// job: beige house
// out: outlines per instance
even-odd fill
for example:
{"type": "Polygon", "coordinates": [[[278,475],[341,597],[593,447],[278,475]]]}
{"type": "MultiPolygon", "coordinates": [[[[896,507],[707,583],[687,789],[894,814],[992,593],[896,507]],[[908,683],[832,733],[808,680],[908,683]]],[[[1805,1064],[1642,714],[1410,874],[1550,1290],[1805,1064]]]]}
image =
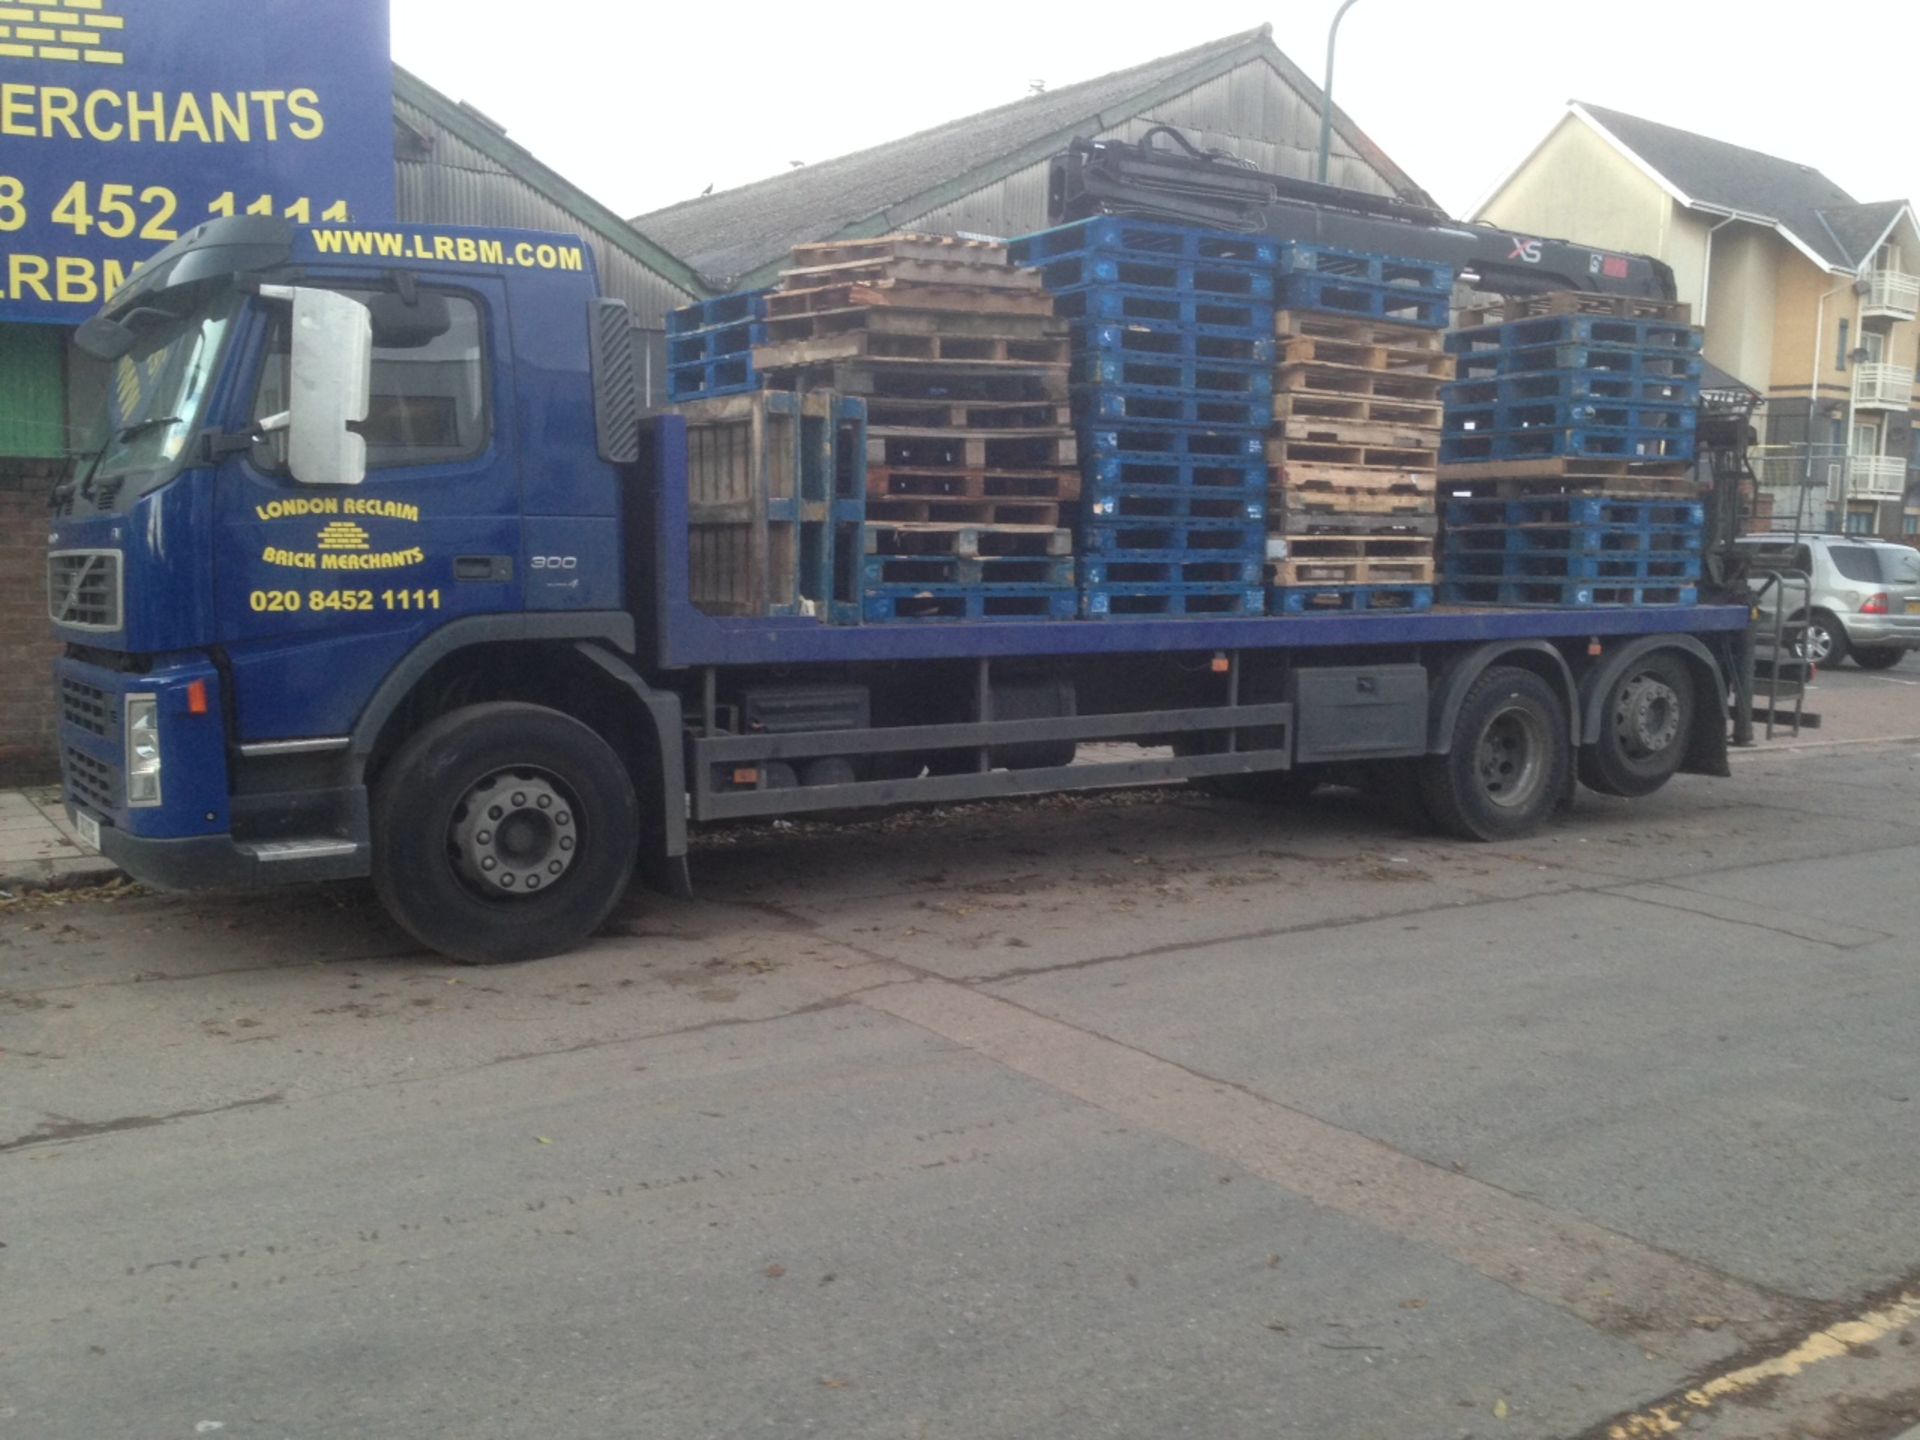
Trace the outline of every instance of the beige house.
{"type": "Polygon", "coordinates": [[[1692,305],[1709,362],[1765,398],[1756,468],[1774,499],[1775,524],[1790,525],[1797,512],[1808,527],[1911,536],[1920,532],[1920,459],[1913,440],[1916,368],[1920,354],[1920,229],[1908,201],[1858,202],[1814,168],[1583,102],[1571,102],[1565,115],[1469,215],[1498,227],[1554,235],[1657,257],[1672,268],[1679,297],[1692,305]]]}

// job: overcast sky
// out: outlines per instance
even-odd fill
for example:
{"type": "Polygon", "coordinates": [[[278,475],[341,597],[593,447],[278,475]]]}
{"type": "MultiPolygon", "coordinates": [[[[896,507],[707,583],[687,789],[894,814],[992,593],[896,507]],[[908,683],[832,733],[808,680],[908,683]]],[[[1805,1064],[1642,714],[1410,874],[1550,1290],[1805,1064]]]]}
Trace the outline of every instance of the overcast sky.
{"type": "MultiPolygon", "coordinates": [[[[1055,88],[1271,21],[1278,46],[1318,79],[1334,0],[1308,0],[1281,8],[1192,0],[1177,4],[1020,5],[952,0],[917,6],[580,0],[550,6],[494,0],[392,0],[394,58],[450,96],[479,107],[543,161],[624,216],[777,173],[794,160],[816,162],[1021,97],[1035,79],[1055,88]]],[[[1335,98],[1391,157],[1456,215],[1465,212],[1545,131],[1574,97],[1813,164],[1861,200],[1913,198],[1920,187],[1920,129],[1913,76],[1920,57],[1920,4],[1843,1],[1810,7],[1673,0],[1538,0],[1526,6],[1454,3],[1450,0],[1361,0],[1342,22],[1335,98]]]]}

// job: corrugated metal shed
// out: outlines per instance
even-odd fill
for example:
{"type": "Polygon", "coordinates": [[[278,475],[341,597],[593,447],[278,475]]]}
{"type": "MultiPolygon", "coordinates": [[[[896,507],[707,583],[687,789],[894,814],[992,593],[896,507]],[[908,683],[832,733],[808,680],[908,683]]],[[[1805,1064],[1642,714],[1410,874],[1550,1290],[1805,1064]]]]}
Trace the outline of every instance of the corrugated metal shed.
{"type": "MultiPolygon", "coordinates": [[[[1136,137],[1162,122],[1284,175],[1307,176],[1317,151],[1321,89],[1274,45],[1266,25],[1138,66],[1025,99],[849,155],[638,217],[633,224],[695,266],[716,288],[746,287],[773,278],[793,244],[914,229],[1019,234],[1045,225],[1045,163],[1074,137],[1136,137]]],[[[1336,184],[1431,205],[1431,199],[1336,106],[1330,179],[1336,184]]]]}

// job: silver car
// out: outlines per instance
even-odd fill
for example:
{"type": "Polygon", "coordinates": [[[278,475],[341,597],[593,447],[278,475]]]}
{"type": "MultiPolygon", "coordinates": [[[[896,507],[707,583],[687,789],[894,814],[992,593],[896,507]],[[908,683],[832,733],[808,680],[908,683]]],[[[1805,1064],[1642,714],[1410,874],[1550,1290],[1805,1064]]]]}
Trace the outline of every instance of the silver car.
{"type": "Polygon", "coordinates": [[[1817,665],[1836,665],[1850,656],[1863,668],[1882,669],[1898,664],[1907,651],[1920,648],[1920,551],[1908,546],[1859,536],[1762,534],[1743,537],[1736,542],[1748,557],[1749,582],[1764,620],[1770,621],[1784,597],[1789,619],[1808,618],[1804,653],[1817,665]],[[1767,583],[1768,572],[1781,572],[1789,577],[1777,585],[1767,583]]]}

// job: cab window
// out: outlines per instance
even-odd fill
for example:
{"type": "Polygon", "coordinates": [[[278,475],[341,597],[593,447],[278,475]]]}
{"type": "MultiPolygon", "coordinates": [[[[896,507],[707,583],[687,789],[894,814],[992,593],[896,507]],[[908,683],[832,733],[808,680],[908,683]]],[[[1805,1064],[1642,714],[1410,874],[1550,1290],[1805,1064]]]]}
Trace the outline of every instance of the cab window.
{"type": "MultiPolygon", "coordinates": [[[[380,295],[372,307],[375,315],[369,412],[364,428],[369,470],[439,464],[478,456],[486,449],[490,435],[482,313],[476,302],[463,295],[421,291],[420,301],[444,317],[445,325],[408,325],[405,310],[391,294],[380,295]],[[382,326],[382,316],[392,317],[392,323],[382,326]]],[[[251,412],[255,421],[288,409],[288,326],[277,323],[251,412]]],[[[376,300],[372,293],[348,292],[365,303],[376,300]]]]}

